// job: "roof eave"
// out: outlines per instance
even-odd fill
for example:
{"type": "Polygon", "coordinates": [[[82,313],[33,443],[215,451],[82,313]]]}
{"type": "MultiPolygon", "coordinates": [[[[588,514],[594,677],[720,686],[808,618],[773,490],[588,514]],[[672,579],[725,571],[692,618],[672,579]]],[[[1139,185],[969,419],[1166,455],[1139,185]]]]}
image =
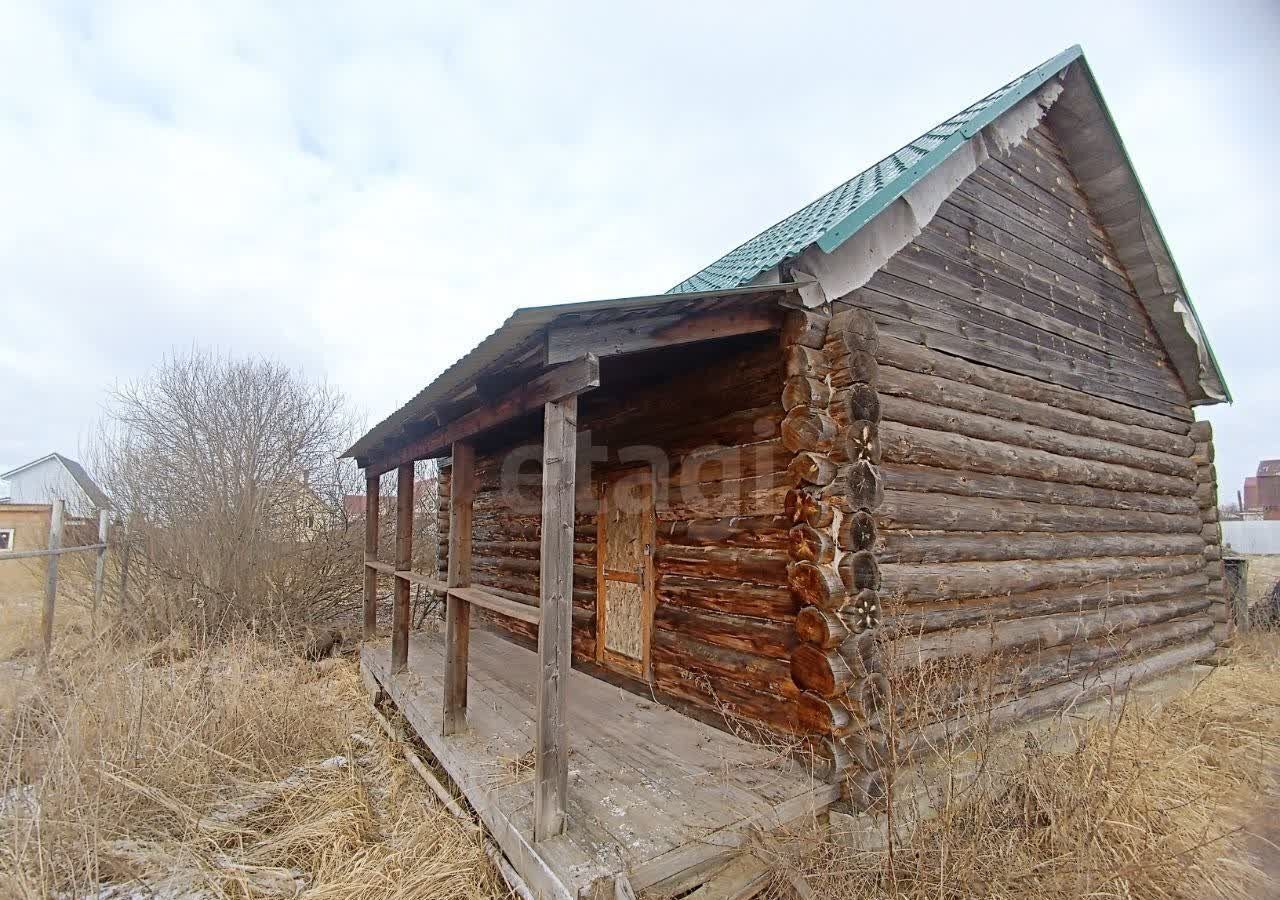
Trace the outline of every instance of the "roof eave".
{"type": "MultiPolygon", "coordinates": [[[[1147,194],[1098,83],[1086,58],[1080,55],[1081,68],[1096,97],[1107,124],[1117,144],[1120,153],[1131,174],[1141,201],[1145,207],[1171,266],[1182,295],[1200,333],[1205,339],[1205,345],[1214,375],[1221,386],[1227,403],[1234,403],[1229,387],[1182,275],[1147,194]]],[[[1209,405],[1222,402],[1212,398],[1192,401],[1192,405],[1209,405]]]]}
{"type": "Polygon", "coordinates": [[[826,253],[831,253],[892,204],[978,133],[1077,59],[1083,57],[1081,45],[1074,45],[1031,71],[1019,82],[1018,87],[1002,96],[963,126],[909,169],[821,236],[815,243],[826,253]]]}

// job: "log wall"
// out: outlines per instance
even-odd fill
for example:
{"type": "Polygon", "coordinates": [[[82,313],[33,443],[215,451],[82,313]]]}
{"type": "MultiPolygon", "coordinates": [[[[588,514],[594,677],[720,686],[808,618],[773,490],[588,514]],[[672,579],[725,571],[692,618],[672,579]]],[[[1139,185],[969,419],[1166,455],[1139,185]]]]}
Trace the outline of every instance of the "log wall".
{"type": "Polygon", "coordinates": [[[1198,421],[1193,424],[1190,434],[1195,442],[1193,458],[1196,463],[1196,499],[1202,523],[1202,537],[1205,543],[1205,564],[1204,573],[1207,580],[1207,594],[1211,602],[1209,614],[1213,621],[1213,636],[1219,644],[1227,639],[1234,624],[1226,583],[1222,555],[1222,532],[1219,520],[1218,493],[1212,427],[1208,421],[1198,421]]]}
{"type": "Polygon", "coordinates": [[[1164,671],[1212,650],[1211,630],[1222,601],[1220,552],[1208,430],[1195,417],[1130,283],[1046,124],[1039,125],[1022,145],[984,163],[945,203],[920,235],[855,292],[835,302],[827,346],[830,430],[850,438],[833,442],[829,460],[838,470],[816,500],[835,507],[837,550],[858,545],[844,574],[849,588],[875,590],[882,622],[870,665],[850,658],[834,620],[806,609],[801,616],[804,637],[791,666],[798,685],[827,699],[847,689],[864,670],[883,670],[893,690],[882,711],[859,718],[834,709],[806,720],[848,747],[849,799],[862,807],[877,805],[884,793],[883,756],[906,759],[942,734],[954,734],[962,713],[981,697],[989,721],[1007,723],[1069,703],[1087,684],[1164,671]]]}
{"type": "MultiPolygon", "coordinates": [[[[593,663],[596,655],[596,481],[630,461],[654,461],[656,474],[655,609],[651,650],[652,686],[661,697],[705,709],[714,716],[724,712],[786,733],[798,730],[797,699],[789,668],[797,608],[788,588],[789,539],[785,505],[794,455],[783,447],[782,359],[774,332],[738,344],[731,353],[711,344],[687,369],[648,383],[611,384],[606,372],[601,387],[580,397],[578,494],[576,498],[573,641],[575,664],[593,663]]],[[[474,512],[473,577],[476,584],[519,602],[537,605],[540,474],[536,436],[526,442],[477,450],[474,512]],[[504,461],[521,458],[518,496],[502,490],[504,461]]],[[[526,639],[536,639],[536,625],[484,613],[496,628],[526,639]]],[[[447,467],[440,492],[441,546],[447,546],[447,467]]]]}

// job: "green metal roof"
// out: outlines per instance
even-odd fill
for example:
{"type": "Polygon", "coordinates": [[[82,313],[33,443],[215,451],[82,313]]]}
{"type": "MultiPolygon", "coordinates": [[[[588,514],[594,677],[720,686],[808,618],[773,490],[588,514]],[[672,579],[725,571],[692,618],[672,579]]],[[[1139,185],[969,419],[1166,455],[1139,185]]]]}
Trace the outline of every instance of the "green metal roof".
{"type": "Polygon", "coordinates": [[[1083,54],[1077,44],[986,96],[785,219],[771,227],[670,289],[670,293],[727,289],[743,285],[815,243],[828,253],[835,249],[978,132],[1083,54]]]}

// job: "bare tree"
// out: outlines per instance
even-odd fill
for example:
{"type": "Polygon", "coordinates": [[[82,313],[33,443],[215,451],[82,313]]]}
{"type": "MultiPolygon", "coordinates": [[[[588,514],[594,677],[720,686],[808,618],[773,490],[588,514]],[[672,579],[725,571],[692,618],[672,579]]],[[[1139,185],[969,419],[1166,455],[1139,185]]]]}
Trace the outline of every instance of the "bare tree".
{"type": "Polygon", "coordinates": [[[360,572],[359,536],[344,501],[362,482],[353,465],[337,456],[350,441],[354,424],[342,394],[323,384],[310,382],[283,364],[262,358],[236,359],[195,350],[167,358],[144,379],[119,386],[109,394],[106,416],[90,452],[91,464],[130,530],[133,553],[134,596],[141,625],[194,625],[207,635],[238,624],[275,624],[327,618],[356,602],[360,572]]]}

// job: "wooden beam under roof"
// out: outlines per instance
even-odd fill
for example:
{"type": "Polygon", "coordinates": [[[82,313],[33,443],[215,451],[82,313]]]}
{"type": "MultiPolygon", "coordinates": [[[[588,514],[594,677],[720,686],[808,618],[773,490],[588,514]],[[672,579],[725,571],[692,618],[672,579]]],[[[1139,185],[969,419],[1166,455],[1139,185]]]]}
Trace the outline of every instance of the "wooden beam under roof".
{"type": "Polygon", "coordinates": [[[467,440],[480,433],[543,407],[546,403],[573,396],[598,386],[600,382],[598,357],[589,353],[561,364],[511,391],[492,403],[481,406],[440,427],[406,443],[361,461],[369,477],[378,475],[415,460],[444,455],[455,442],[467,440]]]}
{"type": "Polygon", "coordinates": [[[711,311],[688,314],[669,314],[638,317],[612,322],[561,324],[552,324],[547,328],[545,362],[550,366],[590,353],[599,356],[616,355],[780,329],[785,311],[779,304],[772,304],[735,305],[711,311]]]}

